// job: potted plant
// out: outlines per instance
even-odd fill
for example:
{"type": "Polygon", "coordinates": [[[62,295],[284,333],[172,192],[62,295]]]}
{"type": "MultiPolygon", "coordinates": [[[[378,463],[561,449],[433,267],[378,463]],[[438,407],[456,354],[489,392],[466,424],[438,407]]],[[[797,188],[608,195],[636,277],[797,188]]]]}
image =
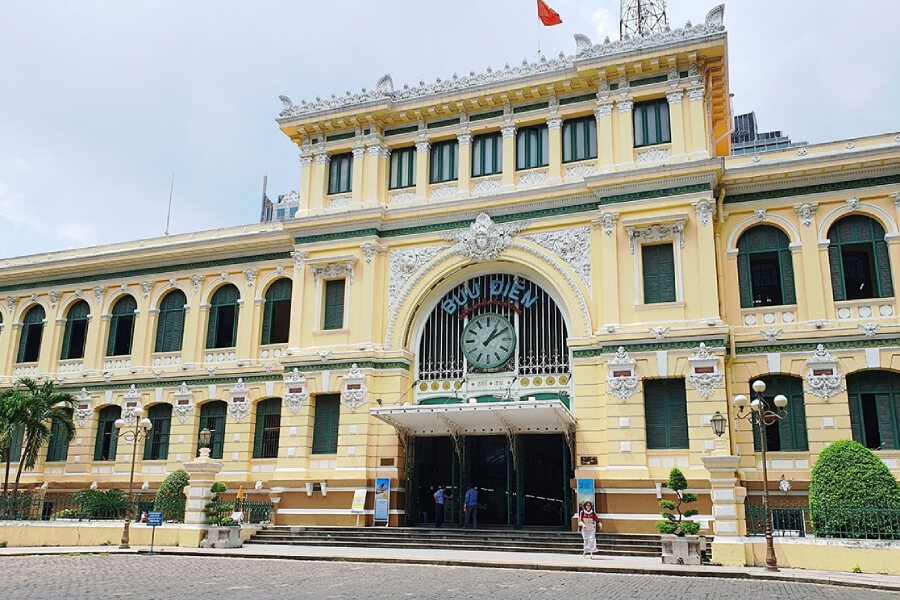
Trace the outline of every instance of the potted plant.
{"type": "Polygon", "coordinates": [[[678,468],[672,468],[666,486],[676,494],[676,501],[664,499],[659,501],[659,506],[666,511],[675,511],[662,513],[664,520],[656,522],[657,529],[662,535],[662,562],[668,564],[700,565],[700,553],[699,522],[688,520],[699,513],[696,509],[682,510],[682,505],[697,502],[696,494],[684,493],[688,486],[686,478],[678,468]]]}
{"type": "Polygon", "coordinates": [[[211,500],[203,507],[207,518],[207,536],[201,543],[201,547],[228,548],[235,548],[243,546],[240,536],[240,524],[233,519],[234,504],[222,501],[220,497],[227,489],[226,485],[221,482],[215,482],[210,489],[213,495],[211,500]]]}

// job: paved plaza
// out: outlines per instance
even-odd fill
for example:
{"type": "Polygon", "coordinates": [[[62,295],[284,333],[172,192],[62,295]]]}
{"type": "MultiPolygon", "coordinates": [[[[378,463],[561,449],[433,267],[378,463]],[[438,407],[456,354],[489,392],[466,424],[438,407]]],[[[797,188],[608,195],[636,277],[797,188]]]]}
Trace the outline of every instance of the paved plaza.
{"type": "Polygon", "coordinates": [[[372,597],[456,599],[489,597],[497,600],[531,598],[680,598],[724,600],[730,598],[791,599],[896,599],[897,593],[802,583],[671,576],[556,572],[511,569],[234,558],[100,554],[94,555],[12,556],[1,557],[3,598],[11,600],[89,598],[124,598],[147,599],[188,598],[198,600],[329,598],[368,598],[372,597]]]}

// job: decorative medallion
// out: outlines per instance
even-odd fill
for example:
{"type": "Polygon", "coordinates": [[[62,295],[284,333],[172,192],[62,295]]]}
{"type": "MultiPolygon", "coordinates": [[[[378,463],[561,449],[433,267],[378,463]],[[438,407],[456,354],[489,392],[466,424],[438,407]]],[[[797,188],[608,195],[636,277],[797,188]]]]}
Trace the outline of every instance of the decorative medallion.
{"type": "Polygon", "coordinates": [[[523,226],[516,224],[497,224],[485,213],[481,213],[467,230],[446,232],[443,238],[456,243],[456,252],[468,259],[478,262],[495,260],[504,249],[509,245],[512,236],[521,230],[523,226]]]}
{"type": "Polygon", "coordinates": [[[840,372],[837,368],[838,360],[832,357],[822,344],[818,344],[811,357],[806,361],[808,369],[805,378],[807,382],[807,391],[816,396],[827,400],[843,391],[841,383],[842,377],[840,372]]]}
{"type": "Polygon", "coordinates": [[[259,270],[247,268],[243,271],[248,287],[253,287],[259,270]]]}
{"type": "Polygon", "coordinates": [[[366,403],[367,388],[365,382],[366,376],[360,372],[357,363],[353,363],[350,370],[343,378],[343,386],[341,392],[341,403],[354,411],[361,406],[366,403]]]}
{"type": "Polygon", "coordinates": [[[284,399],[292,414],[296,414],[307,401],[309,396],[306,387],[306,378],[299,372],[297,368],[294,368],[291,373],[284,375],[285,390],[284,399]]]}
{"type": "Polygon", "coordinates": [[[696,214],[702,226],[708,226],[715,211],[715,202],[711,199],[702,199],[693,204],[696,214]]]}
{"type": "Polygon", "coordinates": [[[687,382],[695,389],[702,398],[709,398],[724,381],[724,373],[718,370],[719,357],[707,350],[705,343],[701,342],[697,351],[687,359],[691,366],[691,371],[686,378],[687,382]]]}
{"type": "Polygon", "coordinates": [[[818,202],[805,202],[798,205],[795,205],[794,208],[802,224],[807,227],[810,227],[816,210],[818,206],[818,202]]]}
{"type": "Polygon", "coordinates": [[[194,293],[199,293],[204,280],[204,276],[197,274],[190,275],[190,279],[194,293]]]}
{"type": "Polygon", "coordinates": [[[604,212],[600,214],[599,221],[601,223],[604,233],[608,236],[612,235],[615,229],[615,226],[619,216],[619,213],[613,212],[604,212]]]}
{"type": "Polygon", "coordinates": [[[576,272],[589,291],[591,287],[591,248],[590,227],[584,226],[560,231],[527,235],[522,237],[533,242],[542,247],[555,253],[576,272]]]}
{"type": "Polygon", "coordinates": [[[635,369],[636,361],[632,359],[621,345],[617,351],[613,359],[609,360],[607,364],[608,369],[606,390],[609,395],[625,400],[639,391],[639,379],[635,369]]]}
{"type": "Polygon", "coordinates": [[[865,324],[859,325],[860,334],[861,333],[867,337],[872,337],[876,335],[880,329],[880,325],[871,322],[865,324]]]}
{"type": "Polygon", "coordinates": [[[175,404],[173,408],[174,413],[182,424],[186,421],[187,417],[194,412],[193,393],[184,381],[182,383],[176,391],[174,395],[175,404]]]}
{"type": "Polygon", "coordinates": [[[771,342],[776,342],[781,336],[784,331],[780,329],[776,330],[774,328],[770,328],[760,333],[766,341],[771,342]]]}
{"type": "Polygon", "coordinates": [[[669,327],[658,326],[650,329],[649,331],[656,341],[661,341],[667,336],[670,331],[669,327]]]}
{"type": "Polygon", "coordinates": [[[367,241],[360,245],[366,264],[371,264],[376,254],[383,254],[387,248],[373,241],[367,241]]]}
{"type": "Polygon", "coordinates": [[[859,198],[855,197],[851,197],[846,199],[846,205],[849,212],[854,212],[858,210],[860,203],[859,198]]]}
{"type": "Polygon", "coordinates": [[[141,395],[136,389],[135,385],[133,383],[123,397],[123,405],[121,413],[122,418],[128,423],[132,423],[136,420],[135,409],[142,408],[141,395]]]}
{"type": "Polygon", "coordinates": [[[76,402],[76,407],[73,415],[79,427],[84,427],[88,420],[91,416],[93,411],[92,406],[92,397],[90,393],[89,394],[84,386],[75,398],[76,402]]]}
{"type": "Polygon", "coordinates": [[[153,285],[151,281],[143,281],[139,284],[142,290],[142,295],[144,299],[148,298],[152,289],[152,285],[153,285]]]}
{"type": "Polygon", "coordinates": [[[249,415],[250,411],[250,402],[249,393],[243,379],[239,378],[235,385],[229,393],[229,402],[227,410],[228,414],[237,421],[249,415]]]}

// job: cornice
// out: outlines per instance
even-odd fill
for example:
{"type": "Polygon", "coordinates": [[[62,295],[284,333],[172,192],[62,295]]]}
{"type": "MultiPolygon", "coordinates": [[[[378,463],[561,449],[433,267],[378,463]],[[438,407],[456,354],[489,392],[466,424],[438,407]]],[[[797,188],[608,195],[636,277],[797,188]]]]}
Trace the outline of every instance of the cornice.
{"type": "Polygon", "coordinates": [[[295,104],[288,96],[280,96],[283,106],[276,120],[283,125],[311,117],[320,118],[347,110],[358,112],[380,108],[391,110],[401,110],[405,104],[417,103],[426,98],[438,101],[445,96],[476,92],[501,85],[525,84],[537,78],[544,78],[548,75],[559,76],[568,74],[572,76],[596,63],[626,59],[638,53],[657,52],[671,52],[675,48],[703,41],[721,40],[724,44],[723,5],[709,11],[704,22],[695,26],[688,22],[685,27],[644,36],[637,36],[613,42],[608,40],[594,46],[585,35],[576,36],[576,54],[572,56],[561,55],[553,60],[542,57],[534,62],[525,61],[519,66],[506,65],[503,69],[474,73],[461,77],[454,75],[449,79],[395,89],[391,75],[381,76],[373,90],[363,90],[355,95],[349,92],[344,96],[333,95],[329,98],[295,104]]]}
{"type": "Polygon", "coordinates": [[[588,348],[581,348],[573,350],[573,358],[588,358],[614,354],[621,348],[630,353],[653,352],[667,350],[694,350],[703,342],[707,348],[726,348],[725,338],[712,338],[710,339],[686,339],[656,342],[636,343],[622,343],[606,344],[598,347],[588,348]]]}
{"type": "Polygon", "coordinates": [[[824,344],[829,351],[840,350],[854,350],[870,348],[900,347],[900,338],[892,337],[855,337],[851,339],[841,338],[817,338],[812,342],[799,342],[788,340],[782,343],[775,343],[755,345],[747,344],[736,344],[735,351],[737,355],[750,355],[774,353],[807,352],[814,351],[819,344],[824,344]]]}
{"type": "Polygon", "coordinates": [[[792,180],[793,186],[785,186],[786,180],[740,185],[725,185],[727,192],[724,199],[725,204],[730,204],[779,198],[806,196],[829,193],[837,191],[896,184],[900,183],[900,165],[877,167],[859,170],[851,173],[841,172],[816,173],[792,180]]]}

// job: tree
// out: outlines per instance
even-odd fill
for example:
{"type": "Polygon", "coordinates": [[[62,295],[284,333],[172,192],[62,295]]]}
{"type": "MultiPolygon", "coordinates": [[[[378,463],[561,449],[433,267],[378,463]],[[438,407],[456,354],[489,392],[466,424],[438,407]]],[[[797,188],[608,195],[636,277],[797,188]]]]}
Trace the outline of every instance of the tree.
{"type": "Polygon", "coordinates": [[[0,392],[0,457],[5,464],[5,471],[3,487],[3,496],[6,497],[8,492],[9,475],[11,467],[11,455],[12,443],[22,417],[22,405],[20,396],[16,394],[14,389],[8,389],[0,392]]]}
{"type": "Polygon", "coordinates": [[[698,510],[690,509],[682,512],[681,508],[682,504],[689,504],[697,501],[697,495],[683,492],[688,486],[686,478],[678,468],[672,468],[666,486],[676,493],[677,503],[670,500],[660,500],[659,505],[662,509],[677,512],[677,516],[668,512],[661,513],[665,520],[656,522],[657,530],[663,534],[673,534],[681,536],[688,535],[696,535],[699,531],[699,523],[685,519],[698,514],[698,510]]]}
{"type": "Polygon", "coordinates": [[[50,381],[40,384],[29,378],[23,378],[18,381],[13,394],[21,404],[20,423],[24,428],[24,437],[20,459],[13,489],[14,497],[18,492],[21,474],[24,470],[33,468],[37,461],[41,449],[50,439],[53,425],[57,424],[68,442],[74,438],[75,428],[72,412],[77,401],[70,393],[58,391],[54,383],[50,381]]]}
{"type": "Polygon", "coordinates": [[[190,484],[190,475],[183,469],[179,469],[169,474],[160,486],[157,492],[154,503],[154,510],[162,510],[164,513],[164,520],[183,521],[186,496],[183,491],[184,487],[190,484]]]}
{"type": "Polygon", "coordinates": [[[818,535],[834,537],[866,537],[871,534],[900,536],[889,514],[900,510],[900,487],[888,468],[874,452],[855,441],[843,440],[832,443],[823,450],[812,469],[809,492],[810,514],[814,531],[818,535]]]}

